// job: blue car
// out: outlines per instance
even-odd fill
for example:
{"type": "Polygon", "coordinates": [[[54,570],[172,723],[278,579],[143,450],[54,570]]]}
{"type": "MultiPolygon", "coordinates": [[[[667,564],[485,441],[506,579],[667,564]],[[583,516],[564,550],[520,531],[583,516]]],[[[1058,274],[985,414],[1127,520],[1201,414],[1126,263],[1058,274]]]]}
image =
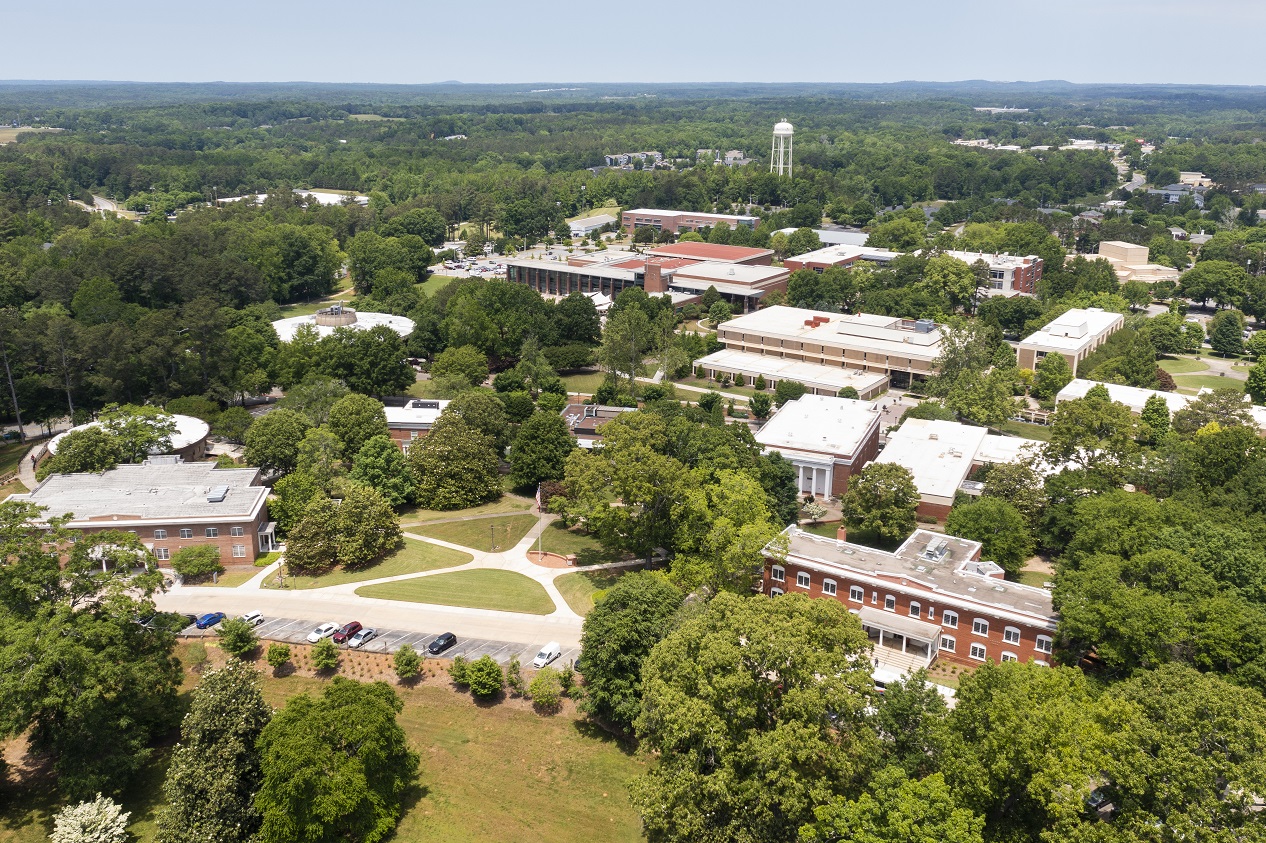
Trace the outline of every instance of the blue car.
{"type": "Polygon", "coordinates": [[[195,623],[197,629],[205,629],[215,626],[225,619],[226,615],[222,612],[211,612],[198,617],[195,623]]]}

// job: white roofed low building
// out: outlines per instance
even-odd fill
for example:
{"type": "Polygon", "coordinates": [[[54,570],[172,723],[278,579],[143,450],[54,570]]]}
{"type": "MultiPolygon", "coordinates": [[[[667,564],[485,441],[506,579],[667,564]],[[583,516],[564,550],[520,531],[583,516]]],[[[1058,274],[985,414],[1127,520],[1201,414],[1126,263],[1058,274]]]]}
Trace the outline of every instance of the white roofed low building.
{"type": "Polygon", "coordinates": [[[877,456],[879,447],[880,407],[868,401],[815,395],[807,395],[783,405],[756,434],[756,440],[768,451],[777,451],[797,468],[798,491],[821,497],[839,497],[847,491],[849,478],[877,456]]]}
{"type": "Polygon", "coordinates": [[[578,219],[568,223],[571,237],[583,237],[606,226],[619,222],[616,217],[606,214],[600,214],[594,216],[578,219]]]}
{"type": "Polygon", "coordinates": [[[335,304],[314,314],[290,317],[273,322],[272,325],[282,342],[291,342],[299,328],[306,325],[315,329],[319,337],[331,336],[337,328],[348,328],[354,330],[366,330],[381,326],[387,327],[402,337],[407,337],[414,331],[414,322],[406,317],[385,313],[357,311],[340,304],[335,304]]]}
{"type": "Polygon", "coordinates": [[[1017,355],[1018,367],[1026,369],[1035,369],[1038,363],[1049,354],[1057,353],[1064,356],[1074,373],[1079,363],[1124,325],[1124,315],[1097,308],[1080,309],[1071,309],[1019,343],[1017,355]]]}
{"type": "Polygon", "coordinates": [[[406,453],[415,440],[428,434],[444,410],[450,402],[446,400],[424,399],[411,399],[401,406],[384,406],[390,438],[406,453]]]}
{"type": "MultiPolygon", "coordinates": [[[[204,421],[195,417],[177,414],[169,414],[176,427],[170,438],[170,448],[153,451],[151,455],[172,454],[179,456],[186,462],[195,462],[205,457],[210,429],[209,425],[204,421]]],[[[101,422],[92,421],[59,434],[47,443],[47,454],[55,455],[64,437],[71,433],[84,430],[88,428],[101,426],[101,422]]]]}

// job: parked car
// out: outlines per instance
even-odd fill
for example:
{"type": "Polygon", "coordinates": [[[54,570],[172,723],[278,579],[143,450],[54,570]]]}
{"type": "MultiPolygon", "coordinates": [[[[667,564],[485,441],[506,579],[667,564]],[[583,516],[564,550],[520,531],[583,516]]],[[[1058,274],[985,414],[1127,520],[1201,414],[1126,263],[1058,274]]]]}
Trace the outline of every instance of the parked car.
{"type": "Polygon", "coordinates": [[[327,622],[314,629],[307,637],[307,642],[315,644],[324,638],[328,638],[338,630],[338,625],[332,622],[327,622]]]}
{"type": "Polygon", "coordinates": [[[226,615],[222,612],[211,612],[198,617],[195,623],[196,627],[201,630],[215,626],[225,619],[226,615]]]}
{"type": "Polygon", "coordinates": [[[257,611],[252,611],[243,615],[242,618],[253,626],[258,626],[263,624],[265,620],[261,612],[257,611]]]}
{"type": "Polygon", "coordinates": [[[433,655],[437,655],[445,651],[454,646],[457,642],[456,635],[450,632],[445,632],[432,641],[428,647],[429,654],[433,655]]]}
{"type": "Polygon", "coordinates": [[[531,664],[535,668],[540,668],[549,664],[561,655],[561,648],[559,643],[553,641],[546,644],[536,656],[531,664]]]}
{"type": "Polygon", "coordinates": [[[333,636],[334,643],[343,644],[348,642],[349,638],[361,630],[363,625],[359,622],[353,621],[346,624],[337,631],[333,636]]]}
{"type": "Polygon", "coordinates": [[[354,648],[358,648],[377,637],[378,634],[375,628],[362,628],[353,635],[347,642],[349,647],[354,648]]]}

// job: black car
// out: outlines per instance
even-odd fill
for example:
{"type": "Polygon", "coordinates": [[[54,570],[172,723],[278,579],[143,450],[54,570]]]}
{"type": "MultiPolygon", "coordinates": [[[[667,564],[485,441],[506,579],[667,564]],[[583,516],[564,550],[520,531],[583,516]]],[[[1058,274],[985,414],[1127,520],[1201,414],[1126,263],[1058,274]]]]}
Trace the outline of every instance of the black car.
{"type": "Polygon", "coordinates": [[[445,651],[454,646],[457,642],[456,636],[450,632],[446,632],[437,637],[428,647],[428,652],[432,655],[437,655],[445,651]]]}

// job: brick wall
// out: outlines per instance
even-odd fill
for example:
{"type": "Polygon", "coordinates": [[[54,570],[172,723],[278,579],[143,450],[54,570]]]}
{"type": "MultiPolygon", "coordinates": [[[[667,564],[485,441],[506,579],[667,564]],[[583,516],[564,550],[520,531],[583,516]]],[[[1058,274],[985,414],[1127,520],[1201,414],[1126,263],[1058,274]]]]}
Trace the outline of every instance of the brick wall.
{"type": "Polygon", "coordinates": [[[220,549],[222,563],[226,565],[253,563],[260,555],[258,547],[258,531],[268,520],[267,506],[265,504],[254,520],[212,521],[193,523],[148,524],[144,526],[133,525],[125,517],[110,521],[108,517],[94,520],[94,526],[78,528],[80,532],[91,533],[109,530],[132,531],[141,542],[152,547],[156,551],[165,548],[172,555],[181,547],[212,545],[220,549]],[[244,545],[245,556],[233,557],[232,550],[234,545],[244,545]],[[190,529],[194,532],[191,538],[180,538],[180,529],[190,529]],[[205,536],[208,527],[218,529],[218,536],[213,538],[205,536]],[[235,536],[231,535],[233,527],[241,527],[245,535],[235,536]],[[166,530],[166,539],[160,539],[155,537],[156,530],[166,530]]]}

